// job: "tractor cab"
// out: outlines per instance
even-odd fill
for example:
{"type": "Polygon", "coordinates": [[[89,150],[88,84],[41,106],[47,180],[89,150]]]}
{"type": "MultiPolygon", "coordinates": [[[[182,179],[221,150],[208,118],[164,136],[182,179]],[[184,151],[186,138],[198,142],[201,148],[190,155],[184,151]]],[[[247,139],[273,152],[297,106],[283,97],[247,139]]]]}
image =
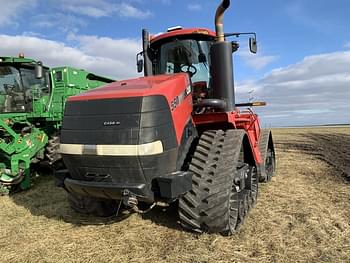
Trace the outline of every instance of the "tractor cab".
{"type": "Polygon", "coordinates": [[[49,80],[48,69],[42,67],[42,65],[37,63],[33,60],[21,57],[17,58],[1,57],[0,60],[0,113],[17,113],[30,112],[32,108],[33,91],[44,93],[49,93],[49,80]],[[40,76],[37,75],[40,70],[40,76]],[[44,77],[41,75],[44,74],[44,77]]]}
{"type": "Polygon", "coordinates": [[[219,29],[219,34],[210,30],[201,28],[184,29],[180,27],[175,27],[170,29],[165,33],[154,36],[150,36],[147,30],[143,30],[143,51],[137,55],[137,60],[138,72],[144,71],[144,76],[151,76],[165,74],[183,73],[188,73],[192,84],[193,98],[195,113],[203,113],[210,109],[210,111],[218,111],[227,112],[235,109],[233,67],[232,54],[239,49],[239,43],[233,40],[232,42],[225,40],[229,37],[238,37],[242,35],[250,35],[249,42],[249,48],[252,53],[256,53],[257,50],[256,33],[224,33],[220,27],[220,15],[217,18],[219,29]]]}
{"type": "MultiPolygon", "coordinates": [[[[168,29],[168,32],[151,38],[147,49],[147,55],[143,54],[144,57],[148,56],[148,57],[151,62],[151,71],[145,64],[145,75],[156,75],[180,73],[188,73],[193,87],[193,98],[196,103],[197,99],[210,97],[211,91],[210,58],[210,48],[215,40],[215,33],[206,29],[182,29],[180,26],[172,29],[168,29]]],[[[141,52],[138,56],[138,64],[143,66],[143,60],[140,58],[141,52]]],[[[139,71],[140,73],[144,67],[139,67],[139,71]]]]}
{"type": "Polygon", "coordinates": [[[151,43],[152,57],[154,67],[153,71],[154,75],[165,74],[170,74],[184,72],[189,73],[190,76],[193,83],[197,82],[204,81],[209,85],[210,73],[209,64],[210,60],[209,55],[210,47],[214,41],[213,37],[196,33],[194,34],[181,34],[183,30],[181,30],[179,35],[173,35],[165,36],[160,40],[154,39],[151,43]]]}

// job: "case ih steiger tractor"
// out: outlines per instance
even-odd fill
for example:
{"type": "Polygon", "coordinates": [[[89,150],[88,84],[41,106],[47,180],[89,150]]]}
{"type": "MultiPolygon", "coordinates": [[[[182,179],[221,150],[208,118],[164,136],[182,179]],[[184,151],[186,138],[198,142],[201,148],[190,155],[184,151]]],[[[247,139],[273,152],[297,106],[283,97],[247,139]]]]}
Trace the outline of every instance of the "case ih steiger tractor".
{"type": "MultiPolygon", "coordinates": [[[[63,121],[60,151],[68,170],[62,179],[62,185],[69,193],[68,200],[73,209],[79,212],[108,216],[118,212],[121,205],[128,207],[138,212],[144,212],[139,205],[149,204],[150,208],[159,202],[168,204],[178,201],[179,218],[184,227],[194,231],[230,234],[235,231],[257,199],[259,179],[267,182],[274,173],[275,167],[274,149],[271,132],[260,130],[258,116],[252,112],[250,107],[263,105],[264,103],[235,104],[232,53],[238,49],[238,43],[225,41],[230,36],[238,36],[245,33],[224,34],[222,21],[225,10],[229,7],[230,1],[225,0],[219,6],[216,13],[216,33],[206,29],[192,29],[172,28],[166,33],[151,38],[146,30],[143,31],[143,51],[138,56],[138,71],[144,70],[145,77],[117,82],[68,98],[63,121]],[[243,106],[247,110],[239,110],[243,106]]],[[[255,53],[257,48],[255,34],[249,40],[251,51],[255,53]]]]}
{"type": "Polygon", "coordinates": [[[59,131],[62,121],[65,102],[67,97],[114,81],[82,70],[68,67],[62,67],[49,69],[38,62],[20,55],[19,57],[0,57],[0,194],[7,194],[16,190],[30,188],[31,164],[46,160],[50,165],[54,165],[61,158],[58,152],[59,146],[59,131]]]}

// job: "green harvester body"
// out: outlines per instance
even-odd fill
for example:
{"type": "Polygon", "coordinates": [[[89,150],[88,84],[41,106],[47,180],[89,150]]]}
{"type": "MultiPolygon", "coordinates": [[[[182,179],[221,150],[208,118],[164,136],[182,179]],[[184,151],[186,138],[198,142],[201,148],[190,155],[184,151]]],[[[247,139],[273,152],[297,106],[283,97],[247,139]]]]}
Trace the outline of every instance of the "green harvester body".
{"type": "Polygon", "coordinates": [[[59,132],[62,122],[65,104],[68,97],[113,82],[114,80],[96,75],[87,71],[70,67],[59,67],[53,68],[41,67],[42,77],[38,78],[36,67],[40,63],[32,59],[20,57],[0,57],[0,194],[7,194],[14,189],[28,189],[31,184],[31,170],[32,164],[47,161],[51,166],[56,162],[59,155],[57,141],[54,146],[48,147],[51,138],[59,139],[59,132]]]}

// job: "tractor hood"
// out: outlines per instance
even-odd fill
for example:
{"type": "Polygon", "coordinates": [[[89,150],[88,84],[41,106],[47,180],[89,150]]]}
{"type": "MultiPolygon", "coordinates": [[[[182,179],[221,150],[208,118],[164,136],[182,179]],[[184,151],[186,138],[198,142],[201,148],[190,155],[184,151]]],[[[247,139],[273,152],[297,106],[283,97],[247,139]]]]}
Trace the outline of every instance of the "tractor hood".
{"type": "Polygon", "coordinates": [[[190,92],[190,83],[188,74],[184,73],[178,73],[180,74],[163,75],[148,77],[143,77],[129,80],[121,81],[114,82],[110,84],[104,86],[69,98],[68,101],[72,102],[75,101],[83,101],[107,99],[127,98],[138,97],[143,97],[155,95],[162,95],[166,97],[169,103],[177,96],[186,89],[190,92]]]}
{"type": "Polygon", "coordinates": [[[173,173],[177,167],[178,152],[181,139],[187,124],[190,120],[192,109],[191,85],[187,74],[182,74],[163,75],[155,77],[146,77],[112,83],[100,88],[69,98],[65,108],[65,114],[62,125],[60,151],[71,175],[74,180],[89,181],[93,180],[100,181],[113,185],[123,184],[134,185],[133,191],[145,196],[152,196],[151,186],[153,179],[159,176],[173,173]]]}
{"type": "Polygon", "coordinates": [[[192,106],[191,85],[188,73],[180,73],[178,74],[164,75],[138,78],[125,81],[118,81],[96,89],[69,98],[65,108],[65,115],[63,119],[61,141],[67,144],[84,144],[105,145],[111,143],[121,145],[136,145],[150,143],[158,140],[165,142],[170,138],[172,143],[164,143],[166,149],[174,148],[180,142],[183,130],[192,111],[192,106]],[[174,132],[176,134],[169,136],[174,132]]]}

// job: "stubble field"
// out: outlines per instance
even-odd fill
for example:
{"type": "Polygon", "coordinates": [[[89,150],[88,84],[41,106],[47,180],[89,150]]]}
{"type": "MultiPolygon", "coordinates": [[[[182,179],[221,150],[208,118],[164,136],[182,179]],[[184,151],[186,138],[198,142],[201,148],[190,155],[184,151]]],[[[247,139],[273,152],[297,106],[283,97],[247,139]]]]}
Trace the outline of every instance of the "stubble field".
{"type": "Polygon", "coordinates": [[[117,218],[102,219],[80,215],[72,211],[66,201],[66,193],[62,189],[54,187],[52,176],[43,176],[37,179],[32,189],[12,196],[0,197],[0,262],[350,262],[350,127],[327,127],[323,128],[274,129],[273,133],[277,152],[278,164],[276,177],[268,184],[260,184],[258,202],[236,235],[229,237],[205,234],[199,235],[183,231],[178,222],[176,208],[157,208],[143,216],[136,214],[127,215],[117,218]]]}

